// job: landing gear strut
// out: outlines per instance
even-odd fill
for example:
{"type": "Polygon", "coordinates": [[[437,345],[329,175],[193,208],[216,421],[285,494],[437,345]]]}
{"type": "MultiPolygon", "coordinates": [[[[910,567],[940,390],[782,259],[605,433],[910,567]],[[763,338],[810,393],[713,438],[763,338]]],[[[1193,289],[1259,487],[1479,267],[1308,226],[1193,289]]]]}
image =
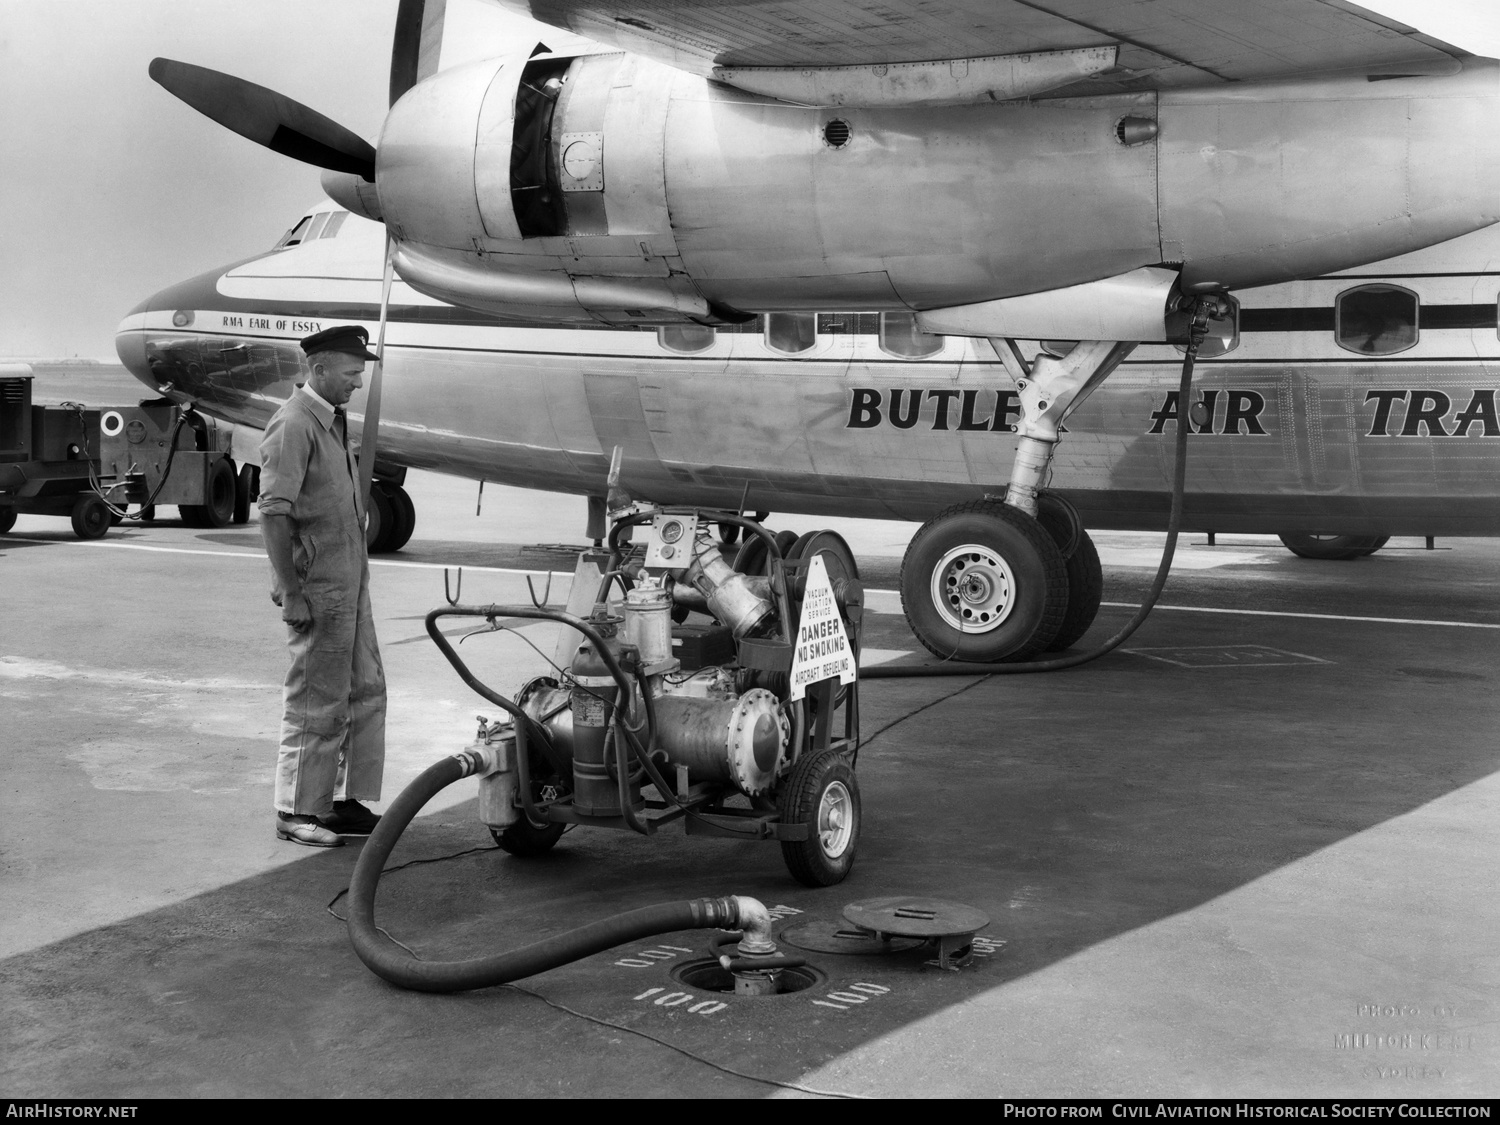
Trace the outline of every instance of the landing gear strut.
{"type": "Polygon", "coordinates": [[[902,563],[901,588],[907,619],[918,639],[937,656],[972,662],[1025,661],[1043,652],[1064,650],[1081,638],[1096,616],[1102,596],[1102,575],[1096,549],[1070,503],[1043,489],[1062,422],[1137,345],[1130,342],[1082,341],[1061,359],[1041,354],[1029,365],[1011,340],[993,340],[992,344],[1017,383],[1022,410],[1018,448],[1005,497],[972,501],[945,509],[917,532],[902,563]]]}

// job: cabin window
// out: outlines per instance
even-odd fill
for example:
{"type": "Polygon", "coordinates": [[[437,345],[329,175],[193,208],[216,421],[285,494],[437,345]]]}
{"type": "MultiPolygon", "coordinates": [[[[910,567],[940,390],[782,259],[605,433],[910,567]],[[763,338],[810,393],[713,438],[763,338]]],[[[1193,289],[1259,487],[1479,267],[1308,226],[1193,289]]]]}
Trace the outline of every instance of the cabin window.
{"type": "Polygon", "coordinates": [[[1419,302],[1417,294],[1405,288],[1389,285],[1367,285],[1344,291],[1336,298],[1335,319],[1336,344],[1343,349],[1363,355],[1377,356],[1395,354],[1415,346],[1419,338],[1418,324],[1419,302]]]}
{"type": "Polygon", "coordinates": [[[281,240],[277,243],[277,248],[295,245],[301,242],[308,227],[314,217],[310,215],[304,217],[287,232],[283,235],[281,240]]]}
{"type": "MultiPolygon", "coordinates": [[[[1239,317],[1240,308],[1237,300],[1227,297],[1228,312],[1224,316],[1210,318],[1207,325],[1207,332],[1198,352],[1198,358],[1207,359],[1224,355],[1236,349],[1240,342],[1239,317]]],[[[1186,354],[1187,344],[1183,342],[1174,344],[1179,353],[1186,354]]],[[[1185,317],[1181,329],[1186,333],[1187,323],[1185,317]]],[[[1169,329],[1173,326],[1169,321],[1169,329]]]]}
{"type": "Polygon", "coordinates": [[[321,233],[320,238],[335,238],[340,228],[348,216],[348,212],[342,211],[331,212],[326,224],[321,233]]]}
{"type": "Polygon", "coordinates": [[[817,341],[817,313],[770,313],[765,318],[765,342],[772,350],[785,354],[797,354],[811,349],[817,341]]]}
{"type": "Polygon", "coordinates": [[[879,314],[879,346],[886,353],[897,357],[915,359],[934,355],[942,349],[944,341],[941,336],[924,332],[917,327],[915,314],[888,312],[879,314]]]}
{"type": "Polygon", "coordinates": [[[717,336],[713,328],[696,325],[674,326],[661,326],[657,331],[659,345],[666,350],[682,354],[692,354],[704,351],[713,345],[717,336]]]}

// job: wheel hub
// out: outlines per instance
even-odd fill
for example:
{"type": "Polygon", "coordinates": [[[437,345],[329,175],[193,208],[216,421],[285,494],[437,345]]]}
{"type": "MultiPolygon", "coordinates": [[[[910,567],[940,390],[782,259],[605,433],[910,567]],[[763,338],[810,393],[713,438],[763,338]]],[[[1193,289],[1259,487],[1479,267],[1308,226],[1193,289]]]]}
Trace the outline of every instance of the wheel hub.
{"type": "Polygon", "coordinates": [[[977,544],[967,544],[953,548],[944,554],[933,571],[931,593],[934,606],[947,624],[960,631],[968,633],[993,631],[1004,622],[1013,609],[1015,582],[1013,573],[1004,559],[991,549],[977,544]]]}
{"type": "Polygon", "coordinates": [[[851,793],[842,781],[833,781],[824,791],[820,800],[815,825],[823,853],[830,858],[837,859],[848,849],[853,837],[853,810],[851,793]]]}

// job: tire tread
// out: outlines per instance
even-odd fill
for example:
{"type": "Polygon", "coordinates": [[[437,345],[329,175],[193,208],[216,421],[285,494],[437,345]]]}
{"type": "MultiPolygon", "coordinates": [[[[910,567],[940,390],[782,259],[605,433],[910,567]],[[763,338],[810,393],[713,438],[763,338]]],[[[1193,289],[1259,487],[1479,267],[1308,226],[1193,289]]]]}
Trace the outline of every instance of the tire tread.
{"type": "MultiPolygon", "coordinates": [[[[936,524],[951,517],[973,513],[985,515],[1005,521],[1022,533],[1036,550],[1045,570],[1046,597],[1042,616],[1028,643],[992,663],[1025,661],[1045,650],[1057,636],[1066,615],[1068,598],[1068,577],[1066,564],[1054,540],[1038,521],[998,500],[980,499],[956,504],[942,510],[922,525],[911,542],[915,544],[936,524]]],[[[942,659],[950,659],[954,654],[941,650],[930,643],[913,617],[905,595],[911,551],[909,546],[902,563],[898,585],[902,593],[903,614],[914,634],[928,651],[942,659]]],[[[921,582],[925,585],[929,577],[924,575],[921,582]]]]}

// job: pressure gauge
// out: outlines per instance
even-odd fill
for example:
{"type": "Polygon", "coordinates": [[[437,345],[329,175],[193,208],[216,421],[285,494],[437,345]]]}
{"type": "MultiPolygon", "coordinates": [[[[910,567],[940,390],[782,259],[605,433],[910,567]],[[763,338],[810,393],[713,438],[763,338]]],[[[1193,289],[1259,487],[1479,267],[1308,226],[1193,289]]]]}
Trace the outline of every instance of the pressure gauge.
{"type": "Polygon", "coordinates": [[[697,519],[692,516],[662,514],[656,517],[647,546],[644,564],[647,568],[679,569],[691,566],[697,534],[697,519]]]}

